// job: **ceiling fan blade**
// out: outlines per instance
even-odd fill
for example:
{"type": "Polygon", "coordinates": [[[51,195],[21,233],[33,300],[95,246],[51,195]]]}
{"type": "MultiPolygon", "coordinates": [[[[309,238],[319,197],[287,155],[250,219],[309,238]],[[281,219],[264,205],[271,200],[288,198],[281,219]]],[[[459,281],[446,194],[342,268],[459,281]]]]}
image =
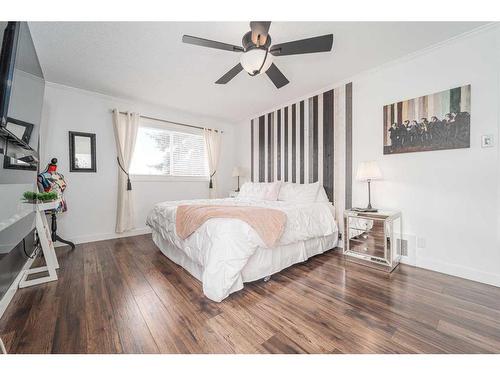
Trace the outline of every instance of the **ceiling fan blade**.
{"type": "Polygon", "coordinates": [[[278,89],[284,86],[289,83],[288,79],[284,76],[282,72],[278,69],[276,65],[273,63],[268,69],[266,72],[267,75],[278,89]]]}
{"type": "Polygon", "coordinates": [[[333,44],[333,34],[328,34],[326,35],[310,38],[289,42],[278,44],[271,46],[270,53],[275,56],[280,56],[311,53],[331,51],[333,44]]]}
{"type": "Polygon", "coordinates": [[[225,84],[227,83],[234,78],[237,74],[243,70],[243,68],[241,64],[239,63],[231,69],[214,83],[219,84],[225,84]]]}
{"type": "Polygon", "coordinates": [[[256,46],[260,46],[265,45],[271,23],[271,21],[252,21],[251,23],[250,21],[250,26],[252,33],[252,41],[256,46]]]}
{"type": "Polygon", "coordinates": [[[230,51],[235,52],[242,52],[245,50],[241,47],[221,42],[205,39],[188,35],[183,35],[182,40],[185,43],[196,45],[204,47],[212,48],[230,51]]]}

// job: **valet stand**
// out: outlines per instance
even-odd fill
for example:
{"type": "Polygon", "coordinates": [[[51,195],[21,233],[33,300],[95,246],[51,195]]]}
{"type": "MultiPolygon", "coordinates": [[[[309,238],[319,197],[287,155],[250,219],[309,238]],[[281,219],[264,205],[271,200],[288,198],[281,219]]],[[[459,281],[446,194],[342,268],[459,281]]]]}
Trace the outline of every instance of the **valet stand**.
{"type": "MultiPolygon", "coordinates": [[[[47,266],[37,267],[26,270],[19,284],[19,288],[24,288],[57,280],[58,278],[56,271],[59,267],[51,234],[51,230],[48,224],[45,213],[46,210],[54,210],[61,204],[59,199],[55,201],[46,203],[37,203],[35,208],[36,212],[36,229],[40,243],[42,252],[47,266]],[[27,279],[30,275],[39,274],[42,273],[48,273],[48,275],[28,280],[27,279]]],[[[39,254],[38,252],[35,256],[39,254]]]]}

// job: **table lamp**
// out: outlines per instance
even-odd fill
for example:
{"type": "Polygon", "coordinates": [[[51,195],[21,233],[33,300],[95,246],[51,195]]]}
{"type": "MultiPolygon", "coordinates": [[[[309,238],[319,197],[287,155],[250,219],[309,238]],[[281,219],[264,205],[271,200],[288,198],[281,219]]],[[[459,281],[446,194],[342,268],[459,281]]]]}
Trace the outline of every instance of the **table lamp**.
{"type": "Polygon", "coordinates": [[[240,190],[240,185],[239,187],[240,180],[240,176],[243,176],[242,169],[243,168],[238,167],[234,167],[232,173],[232,177],[237,177],[238,181],[238,186],[236,192],[239,192],[240,190]]]}
{"type": "Polygon", "coordinates": [[[358,209],[359,211],[368,212],[376,212],[379,210],[372,208],[371,203],[371,195],[370,184],[372,180],[378,180],[382,179],[382,174],[378,165],[376,161],[369,161],[367,162],[363,162],[359,164],[356,177],[358,181],[367,181],[368,185],[368,205],[366,208],[358,209]]]}

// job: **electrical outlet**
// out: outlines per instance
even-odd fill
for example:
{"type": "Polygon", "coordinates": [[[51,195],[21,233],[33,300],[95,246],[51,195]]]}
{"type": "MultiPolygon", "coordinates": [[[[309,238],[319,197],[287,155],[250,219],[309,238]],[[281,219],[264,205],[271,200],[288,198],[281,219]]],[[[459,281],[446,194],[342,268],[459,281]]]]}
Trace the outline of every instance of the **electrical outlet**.
{"type": "Polygon", "coordinates": [[[343,239],[342,234],[342,233],[339,232],[338,235],[338,240],[341,241],[342,241],[342,237],[343,239]]]}

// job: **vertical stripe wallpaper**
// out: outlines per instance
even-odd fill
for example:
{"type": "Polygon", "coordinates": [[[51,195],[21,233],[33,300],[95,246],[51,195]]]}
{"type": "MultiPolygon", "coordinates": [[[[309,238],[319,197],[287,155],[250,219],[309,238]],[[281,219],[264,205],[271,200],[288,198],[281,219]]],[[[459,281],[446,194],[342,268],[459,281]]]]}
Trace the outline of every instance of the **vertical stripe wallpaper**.
{"type": "Polygon", "coordinates": [[[352,83],[348,83],[345,87],[346,92],[345,95],[345,128],[345,156],[346,154],[345,163],[345,209],[349,209],[352,208],[352,83]]]}
{"type": "Polygon", "coordinates": [[[299,114],[299,151],[300,155],[299,160],[299,174],[300,178],[298,182],[300,183],[304,183],[304,170],[305,160],[304,156],[305,138],[304,108],[304,101],[300,101],[299,114]]]}
{"type": "MultiPolygon", "coordinates": [[[[276,114],[277,122],[277,142],[276,146],[277,154],[277,169],[276,180],[280,181],[282,176],[282,164],[281,159],[282,151],[282,133],[281,114],[282,110],[278,110],[276,114]]],[[[252,180],[253,182],[253,178],[252,176],[252,180]]]]}
{"type": "Polygon", "coordinates": [[[266,152],[265,139],[265,116],[259,116],[258,139],[258,149],[259,151],[257,157],[259,167],[258,172],[258,182],[265,182],[265,156],[266,152]]]}
{"type": "Polygon", "coordinates": [[[268,149],[267,155],[267,181],[273,181],[273,169],[274,165],[273,162],[274,160],[273,133],[272,114],[268,114],[267,119],[268,117],[267,124],[267,151],[268,149]]]}
{"type": "Polygon", "coordinates": [[[296,153],[296,141],[297,137],[296,132],[296,104],[293,104],[292,107],[292,160],[292,182],[296,183],[296,162],[297,158],[296,153]]]}
{"type": "Polygon", "coordinates": [[[333,113],[334,109],[333,90],[323,93],[323,168],[323,185],[329,200],[333,202],[334,180],[334,153],[335,149],[334,136],[334,118],[333,113]]]}
{"type": "Polygon", "coordinates": [[[313,122],[313,126],[312,149],[312,178],[309,182],[313,182],[318,181],[318,160],[319,156],[318,135],[318,96],[314,96],[312,100],[313,122]]]}
{"type": "Polygon", "coordinates": [[[254,121],[252,118],[251,123],[251,181],[254,181],[254,140],[254,121]]]}
{"type": "MultiPolygon", "coordinates": [[[[329,199],[335,205],[337,218],[341,218],[343,210],[351,207],[352,201],[352,82],[348,84],[265,114],[251,120],[251,177],[253,182],[267,182],[278,181],[304,183],[321,182],[329,199]]],[[[383,115],[393,119],[409,109],[398,106],[383,115]]]]}

